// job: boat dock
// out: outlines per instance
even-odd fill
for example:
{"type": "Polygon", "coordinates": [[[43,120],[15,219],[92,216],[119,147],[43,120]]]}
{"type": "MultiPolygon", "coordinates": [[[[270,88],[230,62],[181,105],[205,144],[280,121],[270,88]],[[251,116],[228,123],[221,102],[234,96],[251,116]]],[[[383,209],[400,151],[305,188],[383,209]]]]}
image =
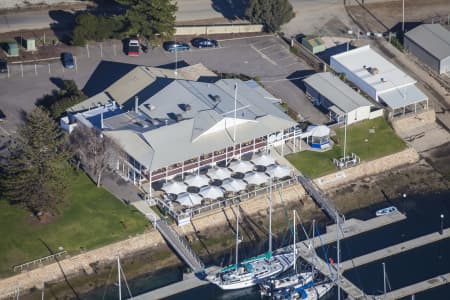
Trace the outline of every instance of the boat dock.
{"type": "MultiPolygon", "coordinates": [[[[210,284],[210,282],[206,280],[202,280],[198,278],[192,273],[188,274],[184,274],[183,280],[160,288],[140,295],[130,299],[136,300],[140,300],[161,299],[166,298],[173,295],[181,293],[194,288],[210,284]]],[[[210,267],[205,270],[206,273],[214,272],[218,267],[210,267]]]]}
{"type": "Polygon", "coordinates": [[[412,295],[422,292],[429,289],[435,288],[442,285],[449,284],[450,282],[450,273],[446,273],[448,274],[439,275],[435,277],[401,288],[390,292],[385,295],[376,296],[375,299],[378,300],[391,300],[403,298],[412,295]]]}
{"type": "Polygon", "coordinates": [[[297,176],[297,180],[301,183],[307,193],[315,201],[328,217],[330,217],[336,224],[339,220],[340,225],[344,223],[343,217],[334,206],[333,204],[325,195],[311,180],[301,174],[297,176]]]}
{"type": "Polygon", "coordinates": [[[379,260],[388,256],[392,256],[419,247],[445,239],[450,237],[450,229],[445,229],[441,235],[437,232],[425,235],[408,241],[391,246],[385,248],[380,250],[376,251],[348,260],[340,264],[342,271],[344,271],[379,260]]]}

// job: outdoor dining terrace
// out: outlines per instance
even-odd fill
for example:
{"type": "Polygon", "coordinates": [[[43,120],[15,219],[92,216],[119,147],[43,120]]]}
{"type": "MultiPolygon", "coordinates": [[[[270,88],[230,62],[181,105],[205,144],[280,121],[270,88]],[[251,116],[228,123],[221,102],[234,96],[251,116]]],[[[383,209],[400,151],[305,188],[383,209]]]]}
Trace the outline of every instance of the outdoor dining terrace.
{"type": "Polygon", "coordinates": [[[234,205],[240,202],[246,201],[263,194],[268,194],[270,185],[272,185],[273,190],[282,189],[297,182],[292,169],[276,162],[270,154],[260,153],[247,160],[245,155],[242,160],[234,160],[227,164],[222,163],[215,167],[210,167],[203,169],[195,174],[185,174],[178,176],[167,182],[159,182],[159,195],[153,198],[163,213],[170,216],[180,225],[188,223],[194,217],[210,211],[234,205]]]}

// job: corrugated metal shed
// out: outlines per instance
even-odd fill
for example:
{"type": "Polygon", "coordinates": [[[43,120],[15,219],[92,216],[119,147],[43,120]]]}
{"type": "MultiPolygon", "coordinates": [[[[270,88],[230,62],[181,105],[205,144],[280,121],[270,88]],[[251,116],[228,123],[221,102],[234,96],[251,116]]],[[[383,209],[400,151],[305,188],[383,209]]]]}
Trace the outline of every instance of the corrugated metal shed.
{"type": "Polygon", "coordinates": [[[326,49],[324,41],[321,38],[317,37],[315,38],[303,38],[302,40],[302,44],[307,48],[314,54],[324,51],[326,49]]]}
{"type": "Polygon", "coordinates": [[[325,73],[318,73],[310,76],[303,81],[310,86],[330,101],[343,112],[347,113],[356,109],[360,107],[373,105],[366,99],[343,82],[340,79],[329,72],[325,73]]]}
{"type": "Polygon", "coordinates": [[[406,33],[405,36],[417,44],[439,60],[450,57],[450,31],[449,31],[439,24],[423,24],[406,33]]]}

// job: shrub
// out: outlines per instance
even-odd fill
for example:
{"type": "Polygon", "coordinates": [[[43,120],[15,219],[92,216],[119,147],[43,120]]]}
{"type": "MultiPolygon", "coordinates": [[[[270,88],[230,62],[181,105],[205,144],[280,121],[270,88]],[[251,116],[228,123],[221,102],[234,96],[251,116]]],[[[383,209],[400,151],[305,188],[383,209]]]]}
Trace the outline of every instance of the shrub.
{"type": "Polygon", "coordinates": [[[120,33],[123,27],[123,23],[121,18],[117,16],[108,17],[102,16],[96,16],[89,13],[84,14],[80,15],[76,18],[76,24],[73,32],[72,43],[75,45],[81,46],[85,44],[87,40],[101,41],[105,39],[112,38],[120,38],[120,33]]]}

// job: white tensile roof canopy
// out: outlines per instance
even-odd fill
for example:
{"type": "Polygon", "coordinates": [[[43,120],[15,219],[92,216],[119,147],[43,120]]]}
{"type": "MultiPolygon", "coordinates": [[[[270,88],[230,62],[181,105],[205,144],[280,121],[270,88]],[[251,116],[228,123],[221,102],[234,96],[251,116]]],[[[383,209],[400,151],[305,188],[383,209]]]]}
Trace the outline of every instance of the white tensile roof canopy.
{"type": "Polygon", "coordinates": [[[184,183],[176,181],[171,181],[167,182],[163,185],[162,190],[169,194],[179,194],[187,191],[187,187],[184,183]]]}

